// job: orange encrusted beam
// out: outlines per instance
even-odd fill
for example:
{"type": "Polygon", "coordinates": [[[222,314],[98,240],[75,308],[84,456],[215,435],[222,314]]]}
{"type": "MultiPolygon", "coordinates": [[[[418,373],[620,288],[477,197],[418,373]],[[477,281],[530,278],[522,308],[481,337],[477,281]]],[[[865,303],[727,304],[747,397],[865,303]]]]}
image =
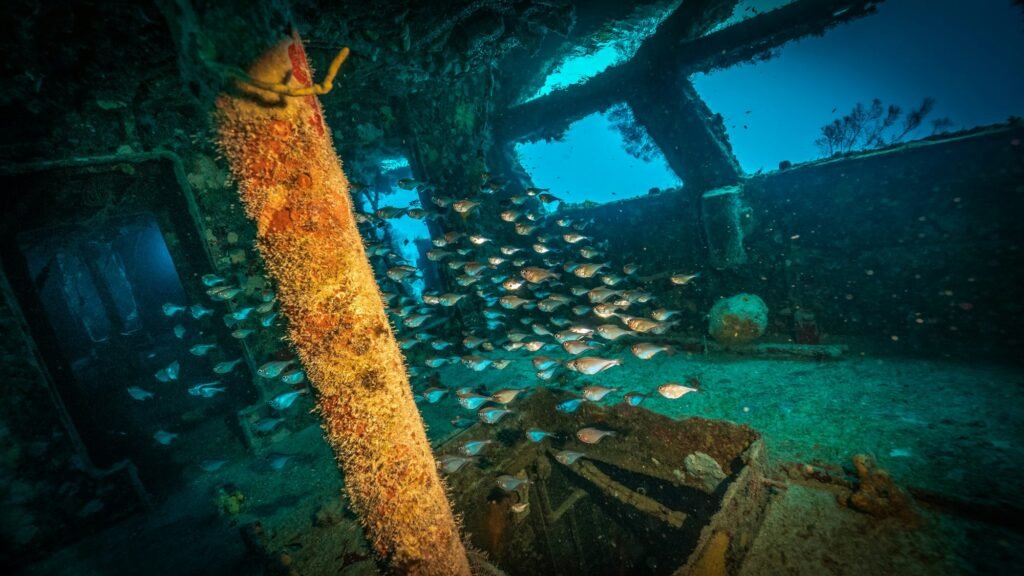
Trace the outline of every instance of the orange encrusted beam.
{"type": "Polygon", "coordinates": [[[240,81],[217,101],[219,138],[247,212],[257,225],[257,246],[277,287],[282,313],[288,319],[289,333],[313,387],[327,440],[338,457],[352,507],[359,516],[376,553],[396,573],[422,575],[469,575],[471,568],[411,390],[404,361],[387,318],[383,301],[354,219],[347,179],[331,142],[318,99],[306,89],[314,85],[302,42],[296,35],[267,50],[247,72],[254,82],[240,81]],[[289,90],[270,90],[265,87],[285,85],[289,90]]]}

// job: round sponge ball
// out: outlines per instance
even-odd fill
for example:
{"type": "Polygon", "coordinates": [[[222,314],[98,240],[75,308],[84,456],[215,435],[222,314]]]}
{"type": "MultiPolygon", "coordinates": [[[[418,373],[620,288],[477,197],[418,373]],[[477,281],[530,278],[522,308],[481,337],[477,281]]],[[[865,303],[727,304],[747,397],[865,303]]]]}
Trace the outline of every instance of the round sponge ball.
{"type": "Polygon", "coordinates": [[[743,293],[732,297],[719,300],[712,308],[709,315],[709,334],[718,342],[724,345],[732,345],[745,344],[753,341],[763,335],[767,327],[768,309],[763,300],[756,295],[743,293]]]}

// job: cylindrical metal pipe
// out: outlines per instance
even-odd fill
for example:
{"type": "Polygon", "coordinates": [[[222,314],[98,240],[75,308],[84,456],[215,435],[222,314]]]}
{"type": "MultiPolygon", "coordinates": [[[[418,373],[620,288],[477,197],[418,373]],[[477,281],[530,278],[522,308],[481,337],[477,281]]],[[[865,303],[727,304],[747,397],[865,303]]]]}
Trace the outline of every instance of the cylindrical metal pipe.
{"type": "Polygon", "coordinates": [[[311,74],[300,38],[295,36],[269,49],[248,71],[255,83],[239,82],[235,90],[219,97],[217,114],[221,148],[227,157],[248,215],[257,223],[257,246],[277,287],[283,315],[288,320],[289,334],[317,394],[317,403],[327,439],[337,455],[352,506],[361,519],[376,553],[398,573],[430,575],[468,575],[470,570],[457,525],[440,478],[420,414],[414,402],[403,358],[384,310],[384,304],[355,223],[348,182],[333,147],[316,95],[289,96],[257,86],[282,83],[295,88],[311,86],[311,74]]]}

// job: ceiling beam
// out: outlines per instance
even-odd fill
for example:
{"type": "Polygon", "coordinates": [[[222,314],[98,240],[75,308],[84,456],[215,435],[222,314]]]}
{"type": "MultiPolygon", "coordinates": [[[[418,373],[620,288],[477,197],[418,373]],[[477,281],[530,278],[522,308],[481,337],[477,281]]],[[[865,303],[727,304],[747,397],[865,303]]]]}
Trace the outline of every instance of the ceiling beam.
{"type": "Polygon", "coordinates": [[[822,33],[830,27],[871,14],[882,0],[798,0],[776,10],[758,15],[714,33],[694,37],[695,27],[693,17],[683,18],[685,3],[671,16],[643,43],[635,56],[627,62],[610,68],[582,84],[577,84],[507,110],[498,115],[496,128],[499,140],[514,141],[530,141],[558,136],[571,123],[592,113],[603,111],[614,104],[634,98],[644,83],[663,79],[667,71],[686,76],[747,61],[800,37],[822,33]]]}

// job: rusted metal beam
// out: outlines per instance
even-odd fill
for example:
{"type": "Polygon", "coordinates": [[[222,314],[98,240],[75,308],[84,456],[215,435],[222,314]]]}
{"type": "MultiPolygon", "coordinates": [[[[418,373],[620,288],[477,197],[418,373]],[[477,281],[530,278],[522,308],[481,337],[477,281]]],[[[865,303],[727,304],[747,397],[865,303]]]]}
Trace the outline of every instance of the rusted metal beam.
{"type": "Polygon", "coordinates": [[[669,165],[684,182],[687,189],[699,192],[737,183],[741,179],[742,171],[734,155],[723,125],[700,98],[692,84],[684,76],[678,75],[673,79],[667,78],[659,82],[644,84],[626,100],[633,111],[637,123],[644,127],[651,138],[659,147],[669,165]]]}
{"type": "Polygon", "coordinates": [[[882,0],[797,0],[787,6],[759,15],[705,36],[688,36],[684,20],[667,19],[654,35],[646,41],[630,61],[610,68],[585,83],[572,86],[507,110],[499,120],[499,138],[510,141],[533,140],[557,135],[571,122],[631,98],[648,82],[658,82],[666,71],[684,76],[746,61],[802,36],[822,33],[830,27],[871,14],[882,0]]]}

